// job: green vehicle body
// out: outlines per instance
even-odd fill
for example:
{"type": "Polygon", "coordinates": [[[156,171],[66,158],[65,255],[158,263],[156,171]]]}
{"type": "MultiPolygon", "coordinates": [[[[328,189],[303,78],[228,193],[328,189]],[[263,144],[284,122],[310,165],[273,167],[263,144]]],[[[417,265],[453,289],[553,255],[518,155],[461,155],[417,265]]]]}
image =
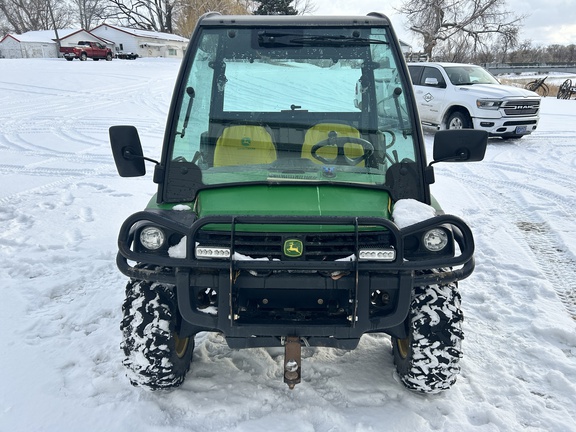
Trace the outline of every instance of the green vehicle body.
{"type": "MultiPolygon", "coordinates": [[[[409,312],[414,287],[455,282],[468,276],[474,268],[474,241],[469,227],[459,218],[444,214],[430,194],[429,185],[434,182],[433,167],[426,162],[424,141],[408,73],[397,39],[386,17],[377,13],[364,17],[228,17],[210,13],[200,19],[178,77],[168,118],[161,161],[156,164],[154,179],[159,189],[146,209],[129,217],[119,232],[118,268],[134,281],[145,281],[171,287],[177,300],[176,340],[187,340],[203,330],[222,333],[231,348],[286,346],[287,356],[296,358],[297,373],[286,372],[285,380],[291,387],[301,379],[300,345],[354,349],[364,333],[384,332],[401,341],[410,338],[409,312]],[[274,143],[273,150],[253,148],[250,155],[272,151],[271,160],[235,165],[234,149],[218,150],[228,127],[241,152],[269,133],[274,143]],[[401,228],[393,221],[394,203],[408,198],[436,208],[438,216],[401,228]],[[346,76],[355,76],[346,86],[350,101],[337,102],[335,96],[315,87],[312,74],[317,72],[326,77],[335,72],[342,75],[332,86],[338,94],[346,76]],[[306,134],[319,132],[326,123],[337,131],[342,123],[353,124],[353,134],[330,131],[325,139],[311,143],[311,155],[305,154],[306,134]],[[447,240],[444,248],[435,252],[426,248],[422,239],[432,230],[440,230],[447,240]],[[302,74],[291,87],[268,100],[267,96],[298,72],[302,74]],[[262,94],[242,86],[261,79],[262,94]],[[229,152],[217,163],[218,152],[229,152]]],[[[434,162],[454,162],[482,160],[486,145],[485,133],[464,130],[437,133],[434,149],[434,162]]],[[[144,157],[135,127],[118,125],[109,131],[119,174],[126,177],[145,174],[144,157]]]]}

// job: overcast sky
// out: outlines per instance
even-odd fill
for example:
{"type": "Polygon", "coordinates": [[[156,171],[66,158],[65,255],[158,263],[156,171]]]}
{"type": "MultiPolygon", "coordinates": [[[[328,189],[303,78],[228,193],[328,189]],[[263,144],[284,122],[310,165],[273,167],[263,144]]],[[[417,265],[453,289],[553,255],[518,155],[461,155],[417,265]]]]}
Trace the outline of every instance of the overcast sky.
{"type": "MultiPolygon", "coordinates": [[[[521,40],[531,40],[534,46],[556,44],[568,45],[576,43],[576,0],[507,0],[507,9],[518,15],[530,15],[525,19],[521,33],[521,40]]],[[[412,45],[414,50],[422,49],[420,40],[404,28],[403,18],[395,10],[403,1],[399,0],[312,0],[317,7],[314,15],[364,15],[373,11],[385,13],[391,20],[399,38],[412,45]]]]}

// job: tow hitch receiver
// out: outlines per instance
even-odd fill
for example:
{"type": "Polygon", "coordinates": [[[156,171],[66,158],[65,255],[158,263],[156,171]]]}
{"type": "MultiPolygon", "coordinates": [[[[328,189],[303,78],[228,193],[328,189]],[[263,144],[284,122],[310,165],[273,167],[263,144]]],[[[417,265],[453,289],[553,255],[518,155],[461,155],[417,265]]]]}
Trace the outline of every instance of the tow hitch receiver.
{"type": "Polygon", "coordinates": [[[288,336],[285,340],[284,372],[284,382],[288,385],[291,390],[295,387],[295,385],[301,382],[301,345],[300,338],[296,336],[288,336]]]}

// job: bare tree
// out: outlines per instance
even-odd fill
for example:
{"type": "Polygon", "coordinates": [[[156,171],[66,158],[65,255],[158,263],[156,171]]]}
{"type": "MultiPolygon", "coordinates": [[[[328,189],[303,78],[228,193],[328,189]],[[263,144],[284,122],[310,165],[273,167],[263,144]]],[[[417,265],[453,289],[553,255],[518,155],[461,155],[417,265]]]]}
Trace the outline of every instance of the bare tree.
{"type": "Polygon", "coordinates": [[[554,44],[546,47],[540,46],[533,46],[531,40],[525,40],[518,45],[514,51],[508,52],[505,58],[502,62],[513,63],[553,63],[574,64],[576,61],[575,51],[576,45],[563,46],[554,44]]]}
{"type": "Polygon", "coordinates": [[[0,0],[0,15],[2,15],[13,31],[19,34],[34,30],[44,30],[53,29],[54,27],[63,28],[71,25],[71,16],[67,3],[63,2],[53,2],[51,6],[54,17],[54,19],[51,18],[48,0],[0,0]]]}
{"type": "Polygon", "coordinates": [[[121,24],[132,27],[169,33],[173,33],[173,21],[183,2],[182,0],[109,0],[115,10],[110,16],[117,19],[121,24]]]}
{"type": "Polygon", "coordinates": [[[422,37],[424,51],[431,59],[434,49],[440,45],[447,45],[446,41],[458,39],[459,44],[465,41],[474,54],[493,41],[496,36],[503,38],[512,46],[517,42],[519,27],[525,16],[516,16],[505,9],[505,0],[406,0],[398,11],[407,16],[408,28],[422,37]]]}
{"type": "MultiPolygon", "coordinates": [[[[198,19],[205,13],[211,11],[219,12],[225,15],[238,15],[253,14],[260,4],[257,0],[182,0],[182,4],[174,21],[176,33],[187,36],[191,35],[198,19]]],[[[301,14],[311,13],[315,11],[316,7],[311,0],[293,0],[293,7],[301,14]]]]}
{"type": "Polygon", "coordinates": [[[183,0],[183,3],[174,22],[176,31],[179,35],[187,36],[191,35],[198,20],[204,13],[212,11],[221,13],[225,15],[245,15],[250,13],[250,9],[249,1],[243,0],[183,0]]]}
{"type": "Polygon", "coordinates": [[[532,45],[532,42],[529,40],[524,40],[517,48],[517,49],[509,54],[507,60],[509,62],[530,62],[535,56],[535,49],[532,45]]]}
{"type": "Polygon", "coordinates": [[[6,19],[1,11],[0,12],[0,34],[3,35],[9,33],[11,29],[10,30],[10,26],[6,20],[6,19]]]}
{"type": "Polygon", "coordinates": [[[313,3],[313,0],[294,0],[293,4],[299,15],[311,14],[315,12],[317,10],[317,6],[313,3]]]}
{"type": "Polygon", "coordinates": [[[73,5],[75,18],[83,29],[89,30],[98,25],[100,21],[104,20],[107,16],[109,12],[108,0],[71,0],[73,5]]]}

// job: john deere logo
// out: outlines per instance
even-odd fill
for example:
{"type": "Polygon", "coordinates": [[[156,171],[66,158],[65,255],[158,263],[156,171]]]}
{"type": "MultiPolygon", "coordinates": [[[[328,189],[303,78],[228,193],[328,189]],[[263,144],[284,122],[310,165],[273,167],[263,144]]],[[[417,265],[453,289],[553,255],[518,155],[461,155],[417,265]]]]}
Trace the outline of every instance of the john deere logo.
{"type": "Polygon", "coordinates": [[[241,140],[241,145],[245,147],[246,147],[250,146],[251,142],[251,141],[250,137],[243,137],[241,140]]]}
{"type": "Polygon", "coordinates": [[[303,251],[303,245],[302,241],[295,239],[289,239],[284,242],[284,247],[283,251],[285,256],[290,257],[299,257],[302,255],[303,251]]]}

